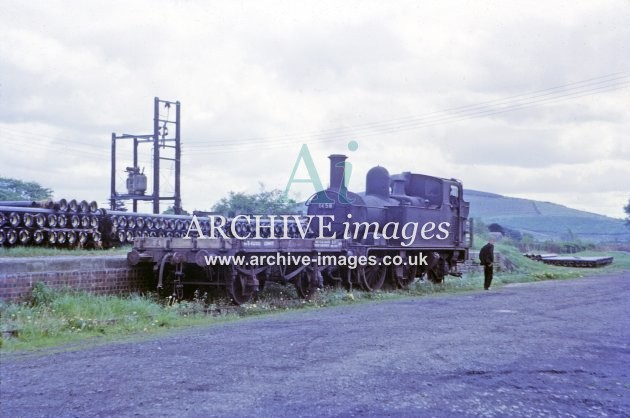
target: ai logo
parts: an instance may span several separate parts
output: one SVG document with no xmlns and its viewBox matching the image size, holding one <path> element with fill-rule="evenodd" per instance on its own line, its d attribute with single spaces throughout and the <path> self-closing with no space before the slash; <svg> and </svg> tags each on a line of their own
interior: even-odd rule
<svg viewBox="0 0 630 418">
<path fill-rule="evenodd" d="M 324 188 L 315 166 L 307 144 L 303 144 L 300 151 L 284 192 L 284 196 L 287 198 L 291 187 L 294 183 L 309 183 L 313 185 L 316 194 L 324 190 Z M 340 190 L 340 195 L 348 204 L 346 194 L 349 181 L 352 171 L 352 163 L 344 161 L 336 164 L 338 168 L 343 166 L 344 175 L 340 178 L 343 178 L 343 184 L 335 185 L 331 184 L 330 187 Z M 308 174 L 308 178 L 296 178 L 296 173 L 302 162 L 305 166 Z M 315 203 L 334 203 L 324 193 L 320 193 Z M 358 148 L 358 143 L 353 140 L 348 143 L 348 149 L 355 152 Z"/>
</svg>

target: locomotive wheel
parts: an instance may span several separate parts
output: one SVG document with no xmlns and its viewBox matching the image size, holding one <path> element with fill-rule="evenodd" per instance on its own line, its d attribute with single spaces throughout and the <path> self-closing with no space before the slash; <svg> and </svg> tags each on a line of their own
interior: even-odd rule
<svg viewBox="0 0 630 418">
<path fill-rule="evenodd" d="M 439 274 L 436 270 L 432 269 L 428 271 L 428 278 L 432 283 L 439 284 L 443 282 L 444 278 L 444 276 Z"/>
<path fill-rule="evenodd" d="M 442 283 L 448 271 L 445 259 L 440 256 L 437 252 L 434 252 L 429 255 L 429 268 L 427 272 L 428 279 L 433 283 L 437 284 Z"/>
<path fill-rule="evenodd" d="M 377 265 L 373 266 L 367 266 L 361 269 L 361 285 L 365 291 L 374 291 L 378 290 L 382 287 L 384 283 L 387 270 L 387 266 L 381 265 Z"/>
<path fill-rule="evenodd" d="M 294 285 L 299 296 L 304 299 L 310 300 L 315 292 L 318 286 L 317 274 L 317 270 L 312 268 L 307 268 L 299 274 L 294 278 Z"/>
<path fill-rule="evenodd" d="M 403 276 L 399 278 L 396 274 L 396 267 L 392 265 L 389 269 L 389 284 L 395 289 L 406 289 L 416 280 L 418 268 L 415 266 L 408 265 L 403 267 Z"/>
<path fill-rule="evenodd" d="M 362 287 L 362 271 L 363 267 L 357 267 L 354 269 L 346 269 L 344 274 L 342 276 L 342 284 L 346 291 L 351 292 L 354 285 L 359 285 L 359 287 Z"/>
</svg>

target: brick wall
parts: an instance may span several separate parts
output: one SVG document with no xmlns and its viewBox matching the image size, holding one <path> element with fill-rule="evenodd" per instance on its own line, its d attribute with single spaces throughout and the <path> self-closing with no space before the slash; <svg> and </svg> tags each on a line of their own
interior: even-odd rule
<svg viewBox="0 0 630 418">
<path fill-rule="evenodd" d="M 125 255 L 121 256 L 104 256 L 86 257 L 80 256 L 60 257 L 0 258 L 0 300 L 20 300 L 28 298 L 35 283 L 41 282 L 53 289 L 70 288 L 74 290 L 81 290 L 99 294 L 122 294 L 139 291 L 145 291 L 150 289 L 153 276 L 151 267 L 128 267 Z"/>
</svg>

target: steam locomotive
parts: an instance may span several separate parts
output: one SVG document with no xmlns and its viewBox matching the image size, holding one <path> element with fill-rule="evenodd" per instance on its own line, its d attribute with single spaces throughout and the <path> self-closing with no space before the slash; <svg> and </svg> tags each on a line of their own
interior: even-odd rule
<svg viewBox="0 0 630 418">
<path fill-rule="evenodd" d="M 460 275 L 456 267 L 468 258 L 468 251 L 472 243 L 472 225 L 468 218 L 470 205 L 463 200 L 463 189 L 460 181 L 406 172 L 391 176 L 385 168 L 378 166 L 367 171 L 365 193 L 353 193 L 347 189 L 345 178 L 345 155 L 330 155 L 330 187 L 313 195 L 306 203 L 306 216 L 280 219 L 270 216 L 238 217 L 221 222 L 216 218 L 192 219 L 184 236 L 141 236 L 133 239 L 133 248 L 127 257 L 130 265 L 152 264 L 155 272 L 158 288 L 180 299 L 186 292 L 202 287 L 226 290 L 236 304 L 245 303 L 269 281 L 294 285 L 300 297 L 310 298 L 317 288 L 325 284 L 339 284 L 350 290 L 354 285 L 372 292 L 386 284 L 404 289 L 419 278 L 425 277 L 435 283 L 441 283 L 447 275 Z"/>
</svg>

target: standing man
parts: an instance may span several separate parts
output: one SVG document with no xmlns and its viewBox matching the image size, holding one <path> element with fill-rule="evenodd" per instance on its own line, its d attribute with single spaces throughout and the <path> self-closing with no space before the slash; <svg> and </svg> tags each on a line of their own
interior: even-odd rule
<svg viewBox="0 0 630 418">
<path fill-rule="evenodd" d="M 489 290 L 493 277 L 494 248 L 494 239 L 490 238 L 487 244 L 482 247 L 479 254 L 480 263 L 484 266 L 484 289 Z"/>
</svg>

